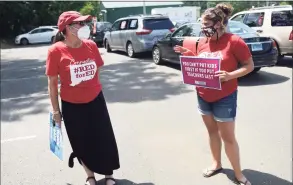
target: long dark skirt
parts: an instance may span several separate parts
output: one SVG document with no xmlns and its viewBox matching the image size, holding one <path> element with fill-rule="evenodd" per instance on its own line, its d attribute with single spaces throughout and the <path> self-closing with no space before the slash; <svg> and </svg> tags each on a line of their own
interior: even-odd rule
<svg viewBox="0 0 293 185">
<path fill-rule="evenodd" d="M 64 122 L 69 140 L 73 151 L 69 159 L 69 167 L 73 168 L 73 161 L 75 157 L 77 158 L 80 163 L 84 163 L 87 168 L 96 173 L 106 175 L 112 175 L 114 170 L 120 168 L 119 157 L 117 146 L 111 122 L 104 97 L 101 91 L 98 96 L 92 101 L 88 103 L 82 104 L 76 104 L 68 102 L 62 101 L 62 110 Z"/>
</svg>

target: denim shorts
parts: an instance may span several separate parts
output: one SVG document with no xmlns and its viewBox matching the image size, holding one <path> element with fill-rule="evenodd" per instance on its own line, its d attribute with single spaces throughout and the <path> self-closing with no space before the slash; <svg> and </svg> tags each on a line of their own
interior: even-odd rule
<svg viewBox="0 0 293 185">
<path fill-rule="evenodd" d="M 204 100 L 198 95 L 197 94 L 198 102 L 198 110 L 200 114 L 205 115 L 213 115 L 215 120 L 219 122 L 231 122 L 235 121 L 237 105 L 237 90 L 231 94 L 217 101 L 213 102 L 208 102 Z"/>
</svg>

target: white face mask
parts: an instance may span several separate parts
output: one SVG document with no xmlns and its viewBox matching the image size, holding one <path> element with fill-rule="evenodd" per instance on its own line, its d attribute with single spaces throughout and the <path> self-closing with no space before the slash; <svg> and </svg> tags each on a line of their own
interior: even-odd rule
<svg viewBox="0 0 293 185">
<path fill-rule="evenodd" d="M 90 35 L 90 30 L 89 26 L 86 25 L 78 29 L 77 35 L 78 38 L 82 40 L 83 39 L 88 39 Z M 76 29 L 78 28 L 73 27 L 72 28 Z"/>
</svg>

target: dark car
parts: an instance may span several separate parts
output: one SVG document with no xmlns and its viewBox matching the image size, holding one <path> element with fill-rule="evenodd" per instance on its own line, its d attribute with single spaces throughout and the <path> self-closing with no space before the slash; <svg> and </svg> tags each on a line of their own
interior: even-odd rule
<svg viewBox="0 0 293 185">
<path fill-rule="evenodd" d="M 190 21 L 186 20 L 176 20 L 172 21 L 173 24 L 176 29 L 187 23 L 190 23 Z"/>
<path fill-rule="evenodd" d="M 255 68 L 254 72 L 260 71 L 261 67 L 275 66 L 277 62 L 278 57 L 278 53 L 277 46 L 274 40 L 269 37 L 262 37 L 258 35 L 258 33 L 251 28 L 244 24 L 239 22 L 233 21 L 229 21 L 227 29 L 228 32 L 238 35 L 245 41 L 249 48 L 252 54 Z M 201 23 L 187 23 L 182 26 L 175 31 L 171 34 L 166 35 L 166 37 L 158 41 L 154 47 L 152 52 L 154 64 L 160 64 L 166 61 L 179 64 L 179 54 L 175 53 L 173 49 L 174 45 L 178 45 L 182 46 L 184 38 L 189 37 L 196 37 L 200 38 L 205 36 L 201 32 Z"/>
<path fill-rule="evenodd" d="M 109 22 L 95 22 L 93 26 L 94 26 L 92 33 L 91 38 L 96 44 L 101 46 L 103 45 L 103 41 L 105 33 L 105 32 L 109 31 L 112 26 L 113 25 Z"/>
</svg>

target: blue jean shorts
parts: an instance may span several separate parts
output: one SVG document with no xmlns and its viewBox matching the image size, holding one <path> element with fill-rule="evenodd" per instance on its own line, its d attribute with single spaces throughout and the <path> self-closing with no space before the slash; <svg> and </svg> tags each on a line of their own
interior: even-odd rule
<svg viewBox="0 0 293 185">
<path fill-rule="evenodd" d="M 197 94 L 198 102 L 198 110 L 201 115 L 213 115 L 215 120 L 219 122 L 233 122 L 235 121 L 237 105 L 237 90 L 231 94 L 217 101 L 213 102 L 208 102 L 204 100 L 198 95 Z"/>
</svg>

